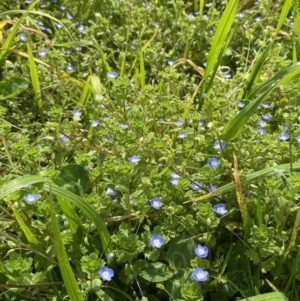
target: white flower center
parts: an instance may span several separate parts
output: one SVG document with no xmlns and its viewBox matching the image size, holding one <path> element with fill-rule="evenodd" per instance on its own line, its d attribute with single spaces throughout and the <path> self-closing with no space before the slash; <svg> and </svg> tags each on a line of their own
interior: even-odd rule
<svg viewBox="0 0 300 301">
<path fill-rule="evenodd" d="M 106 271 L 104 272 L 103 273 L 103 278 L 107 278 L 106 279 L 110 277 L 108 272 Z"/>
<path fill-rule="evenodd" d="M 153 242 L 156 247 L 159 247 L 160 245 L 160 240 L 159 239 L 155 239 Z"/>
</svg>

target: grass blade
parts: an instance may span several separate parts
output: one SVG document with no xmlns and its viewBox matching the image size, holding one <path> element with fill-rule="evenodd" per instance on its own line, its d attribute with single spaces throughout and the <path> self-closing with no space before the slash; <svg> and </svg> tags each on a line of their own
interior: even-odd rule
<svg viewBox="0 0 300 301">
<path fill-rule="evenodd" d="M 40 116 L 42 120 L 42 122 L 44 122 L 43 111 L 43 105 L 41 92 L 40 83 L 36 66 L 30 43 L 27 40 L 27 48 L 29 60 L 29 65 L 31 81 L 33 87 L 33 91 L 35 96 L 36 101 Z"/>
<path fill-rule="evenodd" d="M 222 15 L 214 36 L 214 37 L 208 56 L 207 62 L 208 62 L 206 67 L 203 82 L 204 80 L 204 85 L 200 92 L 204 92 L 205 87 L 207 80 L 211 73 L 215 69 L 213 77 L 214 77 L 216 73 L 217 63 L 221 61 L 220 55 L 222 51 L 222 48 L 224 48 L 224 44 L 232 27 L 238 8 L 239 0 L 231 0 L 227 5 Z M 204 100 L 201 93 L 201 95 L 196 105 L 197 110 L 201 110 Z M 212 80 L 208 86 L 212 86 Z"/>
<path fill-rule="evenodd" d="M 49 203 L 50 203 L 50 207 L 51 223 L 54 239 L 56 250 L 57 257 L 60 269 L 65 286 L 71 301 L 84 301 L 84 297 L 80 294 L 80 290 L 78 285 L 74 274 L 70 265 L 68 256 L 65 249 L 60 232 L 59 226 L 57 220 L 54 206 L 51 194 L 50 196 Z"/>
<path fill-rule="evenodd" d="M 293 0 L 285 0 L 281 10 L 281 13 L 279 17 L 276 29 L 274 36 L 277 37 L 277 36 L 283 25 L 290 10 L 291 6 L 293 2 Z"/>
<path fill-rule="evenodd" d="M 26 175 L 10 181 L 2 186 L 0 190 L 0 199 L 24 187 L 29 184 L 44 183 L 43 190 L 44 190 L 62 198 L 68 200 L 84 212 L 94 223 L 97 229 L 101 239 L 105 253 L 107 254 L 111 252 L 110 240 L 110 236 L 105 224 L 99 215 L 95 211 L 93 207 L 86 201 L 80 197 L 62 188 L 55 186 L 49 182 L 50 181 L 40 176 L 36 176 Z"/>
<path fill-rule="evenodd" d="M 46 182 L 43 187 L 44 191 L 50 192 L 57 196 L 59 196 L 63 198 L 68 200 L 84 212 L 94 223 L 97 229 L 101 239 L 105 253 L 107 254 L 111 252 L 110 241 L 110 236 L 105 225 L 105 224 L 98 214 L 96 213 L 94 209 L 90 204 L 80 197 L 74 194 L 69 191 L 64 189 L 57 186 L 52 185 L 51 186 L 49 182 Z"/>
<path fill-rule="evenodd" d="M 298 43 L 300 46 L 300 16 L 298 8 L 296 1 L 293 8 L 294 16 L 295 30 L 298 37 Z"/>
<path fill-rule="evenodd" d="M 269 55 L 272 48 L 273 43 L 270 43 L 269 45 L 263 52 L 255 64 L 251 72 L 238 96 L 239 99 L 247 99 L 249 93 L 254 86 L 257 82 L 260 76 L 264 63 Z"/>
<path fill-rule="evenodd" d="M 11 44 L 18 30 L 22 23 L 25 19 L 29 13 L 40 0 L 37 0 L 29 6 L 28 10 L 24 12 L 24 13 L 17 23 L 15 24 L 10 32 L 7 37 L 3 45 L 0 50 L 0 75 L 3 70 L 3 68 L 5 64 L 6 58 L 10 49 Z M 7 12 L 4 13 L 7 15 Z M 1 18 L 1 14 L 0 16 Z"/>
<path fill-rule="evenodd" d="M 228 34 L 232 26 L 233 21 L 234 21 L 238 6 L 239 2 L 238 0 L 231 0 L 227 5 L 225 10 L 221 18 L 215 33 L 214 37 L 208 56 L 207 62 L 208 62 L 207 66 L 205 70 L 205 78 L 203 79 L 207 79 L 214 66 L 217 61 L 222 48 Z"/>
<path fill-rule="evenodd" d="M 273 175 L 276 170 L 278 170 L 283 169 L 288 170 L 290 166 L 290 164 L 284 164 L 280 165 L 271 167 L 258 171 L 246 176 L 241 179 L 241 184 L 244 185 L 249 184 L 262 179 L 269 176 Z M 235 188 L 235 182 L 231 182 L 211 192 L 199 197 L 189 201 L 184 202 L 183 204 L 205 200 L 231 191 Z M 294 170 L 299 169 L 300 169 L 300 163 L 296 163 L 293 167 Z"/>
<path fill-rule="evenodd" d="M 251 222 L 250 218 L 245 201 L 243 196 L 242 187 L 239 174 L 238 167 L 238 162 L 235 154 L 233 154 L 234 162 L 234 173 L 233 173 L 236 191 L 237 196 L 237 200 L 241 214 L 243 222 L 244 228 L 244 240 L 248 241 L 246 240 L 249 238 L 250 234 Z"/>
<path fill-rule="evenodd" d="M 231 140 L 238 136 L 241 132 L 243 127 L 245 124 L 255 112 L 258 107 L 267 97 L 267 96 L 279 86 L 285 84 L 293 79 L 300 74 L 300 66 L 294 65 L 284 69 L 280 71 L 276 74 L 272 78 L 261 85 L 256 89 L 249 95 L 249 99 L 253 99 L 256 95 L 263 92 L 263 93 L 246 106 L 229 122 L 225 128 L 221 138 L 226 141 Z"/>
</svg>

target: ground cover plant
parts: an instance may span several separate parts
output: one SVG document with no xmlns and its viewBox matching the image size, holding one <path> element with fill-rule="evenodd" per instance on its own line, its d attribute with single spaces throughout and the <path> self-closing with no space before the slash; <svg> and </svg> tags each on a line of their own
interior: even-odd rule
<svg viewBox="0 0 300 301">
<path fill-rule="evenodd" d="M 300 222 L 299 192 L 300 140 L 299 76 L 300 72 L 300 20 L 297 1 L 148 1 L 63 1 L 58 0 L 30 1 L 4 0 L 0 5 L 0 135 L 1 139 L 0 182 L 0 293 L 3 300 L 218 300 L 224 301 L 241 300 L 300 300 L 300 267 L 298 230 Z"/>
</svg>

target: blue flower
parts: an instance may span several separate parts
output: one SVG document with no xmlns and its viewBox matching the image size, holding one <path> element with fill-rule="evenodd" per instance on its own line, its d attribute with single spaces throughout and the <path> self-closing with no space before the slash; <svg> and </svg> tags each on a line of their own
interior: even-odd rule
<svg viewBox="0 0 300 301">
<path fill-rule="evenodd" d="M 90 126 L 92 128 L 94 128 L 98 126 L 99 125 L 99 121 L 97 120 L 95 121 L 93 121 Z"/>
<path fill-rule="evenodd" d="M 178 185 L 179 183 L 180 176 L 177 174 L 173 172 L 171 175 L 171 178 L 170 183 L 173 185 Z"/>
<path fill-rule="evenodd" d="M 279 135 L 278 133 L 278 138 L 281 140 L 285 141 L 289 139 L 289 134 L 285 133 L 280 133 Z"/>
<path fill-rule="evenodd" d="M 61 135 L 59 139 L 60 140 L 63 142 L 67 142 L 69 139 L 67 136 L 63 135 Z"/>
<path fill-rule="evenodd" d="M 167 64 L 170 66 L 172 66 L 176 63 L 172 60 L 167 60 Z"/>
<path fill-rule="evenodd" d="M 266 130 L 261 128 L 257 129 L 257 132 L 261 135 L 265 135 L 266 134 Z"/>
<path fill-rule="evenodd" d="M 113 72 L 108 72 L 107 75 L 108 78 L 115 79 L 118 77 L 118 73 L 115 71 L 111 71 Z"/>
<path fill-rule="evenodd" d="M 81 51 L 82 49 L 82 47 L 80 46 L 76 46 L 73 48 L 77 51 Z"/>
<path fill-rule="evenodd" d="M 272 105 L 261 103 L 261 106 L 266 109 L 268 109 L 272 108 Z"/>
<path fill-rule="evenodd" d="M 206 258 L 208 255 L 208 248 L 209 247 L 205 246 L 198 245 L 195 249 L 194 251 L 197 256 L 201 258 Z"/>
<path fill-rule="evenodd" d="M 196 182 L 191 184 L 191 188 L 195 191 L 197 191 L 202 190 L 200 189 L 204 187 L 204 184 L 202 182 L 194 181 Z"/>
<path fill-rule="evenodd" d="M 21 41 L 26 42 L 27 38 L 26 38 L 25 34 L 21 33 L 18 35 L 18 36 Z"/>
<path fill-rule="evenodd" d="M 78 29 L 81 33 L 85 33 L 85 26 L 81 24 L 78 28 Z"/>
<path fill-rule="evenodd" d="M 257 122 L 259 126 L 263 127 L 267 125 L 266 121 L 262 120 L 260 120 Z"/>
<path fill-rule="evenodd" d="M 103 280 L 110 281 L 112 280 L 110 279 L 114 276 L 114 272 L 113 270 L 109 268 L 104 266 L 105 267 L 101 267 L 99 272 L 100 276 Z"/>
<path fill-rule="evenodd" d="M 66 69 L 71 72 L 77 71 L 76 70 L 76 68 L 70 64 L 68 65 L 67 65 Z"/>
<path fill-rule="evenodd" d="M 176 126 L 181 126 L 185 124 L 186 123 L 182 120 L 179 120 L 174 123 Z"/>
<path fill-rule="evenodd" d="M 129 163 L 130 162 L 133 163 L 137 163 L 141 160 L 139 156 L 135 155 L 134 155 L 128 158 Z"/>
<path fill-rule="evenodd" d="M 210 158 L 207 163 L 209 167 L 213 168 L 217 168 L 220 164 L 220 161 L 216 158 Z"/>
<path fill-rule="evenodd" d="M 150 243 L 152 247 L 157 248 L 161 248 L 165 241 L 162 237 L 156 234 L 154 234 L 150 239 Z"/>
<path fill-rule="evenodd" d="M 72 113 L 73 116 L 75 120 L 80 120 L 80 118 L 82 114 L 83 113 L 77 110 L 73 110 Z"/>
<path fill-rule="evenodd" d="M 163 204 L 162 203 L 159 198 L 156 197 L 150 200 L 151 204 L 152 207 L 157 210 L 160 209 Z"/>
<path fill-rule="evenodd" d="M 209 184 L 208 187 L 208 191 L 211 192 L 217 189 L 219 187 L 217 185 Z"/>
<path fill-rule="evenodd" d="M 63 10 L 67 9 L 66 8 L 64 5 L 60 5 L 60 9 Z"/>
<path fill-rule="evenodd" d="M 111 260 L 113 258 L 114 254 L 112 253 L 110 253 L 106 255 L 106 257 L 107 261 Z"/>
<path fill-rule="evenodd" d="M 68 48 L 67 48 L 63 51 L 67 54 L 71 54 L 72 52 L 72 50 Z"/>
<path fill-rule="evenodd" d="M 296 138 L 297 142 L 300 143 L 300 136 L 299 136 L 297 137 Z"/>
<path fill-rule="evenodd" d="M 192 278 L 197 281 L 201 282 L 206 281 L 208 276 L 208 272 L 201 269 L 201 268 L 196 268 L 193 272 L 192 274 Z"/>
<path fill-rule="evenodd" d="M 227 213 L 228 211 L 227 209 L 226 211 L 225 204 L 221 204 L 223 203 L 219 204 L 218 204 L 213 207 L 214 212 L 220 215 L 223 215 Z"/>
<path fill-rule="evenodd" d="M 188 134 L 185 132 L 183 133 L 182 133 L 177 136 L 179 139 L 183 139 L 187 137 Z"/>
<path fill-rule="evenodd" d="M 206 99 L 208 97 L 206 93 L 203 93 L 202 95 L 203 99 Z"/>
<path fill-rule="evenodd" d="M 222 148 L 223 150 L 226 144 L 224 141 L 219 141 L 221 142 L 217 141 L 214 143 L 214 144 L 213 148 L 218 151 L 220 151 Z"/>
<path fill-rule="evenodd" d="M 25 0 L 26 5 L 27 4 L 31 4 L 32 2 L 32 0 Z"/>
<path fill-rule="evenodd" d="M 142 7 L 143 5 L 146 9 L 150 9 L 151 7 L 149 3 L 143 2 L 142 3 Z"/>
<path fill-rule="evenodd" d="M 119 124 L 119 127 L 122 129 L 127 129 L 130 127 L 126 124 Z"/>
<path fill-rule="evenodd" d="M 39 199 L 39 195 L 37 194 L 28 194 L 24 196 L 24 200 L 29 204 L 33 204 L 34 203 Z"/>
<path fill-rule="evenodd" d="M 111 188 L 107 188 L 107 189 L 106 193 L 111 196 L 115 196 L 116 195 L 116 191 L 115 190 Z"/>
<path fill-rule="evenodd" d="M 65 26 L 64 25 L 60 23 L 56 23 L 56 27 L 59 29 L 61 29 Z"/>
<path fill-rule="evenodd" d="M 263 114 L 262 117 L 264 120 L 271 120 L 272 119 L 272 115 L 268 114 Z"/>
<path fill-rule="evenodd" d="M 137 200 L 138 199 L 134 198 L 130 200 L 130 204 L 135 204 Z"/>
<path fill-rule="evenodd" d="M 39 51 L 38 55 L 39 53 L 39 56 L 45 56 L 47 54 L 47 50 L 45 49 L 41 49 L 43 50 Z"/>
<path fill-rule="evenodd" d="M 259 16 L 258 15 L 255 19 L 256 22 L 258 22 L 262 20 L 263 19 Z"/>
<path fill-rule="evenodd" d="M 199 122 L 199 126 L 204 126 L 205 124 L 205 120 L 200 120 Z"/>
<path fill-rule="evenodd" d="M 243 108 L 245 105 L 243 102 L 239 101 L 237 103 L 236 101 L 236 105 L 240 108 Z"/>
<path fill-rule="evenodd" d="M 66 16 L 67 19 L 72 20 L 73 18 L 73 16 L 71 14 L 67 13 Z"/>
</svg>

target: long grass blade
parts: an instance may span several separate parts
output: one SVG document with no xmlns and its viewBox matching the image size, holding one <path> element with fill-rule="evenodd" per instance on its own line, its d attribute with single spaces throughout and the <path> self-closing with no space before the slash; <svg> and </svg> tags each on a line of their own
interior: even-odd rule
<svg viewBox="0 0 300 301">
<path fill-rule="evenodd" d="M 29 13 L 40 0 L 36 0 L 36 1 L 32 3 L 29 7 L 27 11 L 25 11 L 21 18 L 18 21 L 13 27 L 9 34 L 8 35 L 3 45 L 0 49 L 0 75 L 2 70 L 5 64 L 5 61 L 10 49 L 11 45 L 12 42 L 17 33 L 18 30 L 22 23 L 25 19 Z M 7 12 L 5 12 L 6 14 L 7 16 Z M 1 14 L 0 16 L 1 18 Z"/>
<path fill-rule="evenodd" d="M 56 253 L 60 269 L 65 286 L 69 296 L 70 300 L 75 301 L 84 301 L 84 297 L 80 294 L 80 290 L 78 285 L 76 279 L 69 262 L 68 256 L 65 249 L 60 232 L 59 226 L 57 221 L 56 214 L 51 194 L 49 201 L 50 207 L 51 223 L 55 246 L 56 248 Z"/>
<path fill-rule="evenodd" d="M 244 185 L 249 184 L 262 179 L 269 176 L 274 175 L 275 171 L 284 169 L 285 170 L 289 170 L 290 164 L 284 164 L 280 165 L 271 167 L 258 171 L 255 172 L 242 178 L 241 179 L 241 184 Z M 235 188 L 235 182 L 233 181 L 209 193 L 189 201 L 184 202 L 183 204 L 185 204 L 193 202 L 202 201 L 231 191 Z M 300 169 L 300 163 L 297 163 L 293 165 L 293 169 L 295 170 Z"/>
<path fill-rule="evenodd" d="M 300 16 L 297 1 L 296 3 L 296 0 L 293 8 L 294 16 L 295 30 L 298 37 L 298 45 L 300 45 Z"/>
<path fill-rule="evenodd" d="M 95 211 L 91 205 L 86 201 L 80 197 L 62 188 L 55 186 L 55 184 L 48 182 L 50 181 L 40 176 L 36 176 L 26 175 L 28 176 L 23 176 L 16 179 L 12 180 L 5 184 L 0 187 L 0 199 L 24 187 L 29 184 L 44 183 L 43 190 L 44 190 L 69 201 L 82 210 L 84 214 L 93 221 L 97 229 L 101 239 L 104 251 L 107 254 L 111 252 L 110 240 L 110 236 L 105 224 L 99 215 Z"/>
<path fill-rule="evenodd" d="M 208 56 L 207 63 L 208 61 L 205 71 L 205 75 L 204 79 L 207 79 L 213 69 L 215 64 L 217 61 L 222 48 L 228 34 L 231 29 L 233 21 L 234 21 L 236 14 L 239 2 L 238 0 L 231 0 L 227 5 L 225 10 L 221 18 L 215 33 L 214 37 Z"/>
<path fill-rule="evenodd" d="M 257 82 L 259 80 L 262 69 L 265 62 L 272 49 L 273 44 L 272 41 L 269 45 L 262 53 L 252 69 L 252 70 L 243 87 L 239 94 L 238 98 L 241 99 L 247 99 L 249 93 L 254 86 Z"/>
<path fill-rule="evenodd" d="M 243 127 L 245 124 L 255 112 L 258 107 L 269 95 L 273 91 L 279 86 L 287 83 L 292 80 L 300 74 L 300 66 L 295 66 L 295 65 L 286 68 L 280 71 L 276 74 L 272 78 L 261 85 L 251 93 L 248 97 L 249 99 L 253 99 L 257 94 L 262 93 L 261 95 L 256 98 L 250 103 L 241 110 L 229 123 L 225 128 L 221 138 L 226 141 L 231 140 L 238 136 L 241 132 Z"/>
<path fill-rule="evenodd" d="M 59 196 L 63 198 L 68 200 L 84 212 L 94 223 L 97 229 L 101 239 L 105 253 L 107 254 L 111 252 L 110 240 L 110 236 L 105 224 L 98 214 L 97 214 L 92 206 L 82 198 L 65 189 L 52 185 L 51 186 L 49 182 L 46 182 L 43 187 L 44 190 L 52 193 L 57 196 Z"/>
<path fill-rule="evenodd" d="M 234 164 L 234 173 L 233 173 L 237 198 L 237 203 L 238 203 L 242 218 L 243 222 L 244 230 L 244 240 L 245 238 L 246 242 L 250 235 L 251 222 L 246 203 L 245 202 L 242 190 L 242 187 L 239 174 L 238 167 L 238 162 L 235 154 L 233 154 Z"/>
<path fill-rule="evenodd" d="M 281 9 L 281 13 L 279 17 L 275 33 L 275 38 L 278 35 L 283 25 L 290 10 L 291 6 L 293 2 L 293 0 L 285 0 L 283 5 Z"/>
<path fill-rule="evenodd" d="M 214 36 L 214 38 L 209 52 L 203 81 L 204 83 L 201 90 L 200 96 L 196 105 L 196 110 L 201 110 L 204 100 L 203 96 L 204 90 L 208 93 L 213 83 L 214 78 L 216 74 L 218 65 L 221 61 L 221 53 L 229 33 L 232 29 L 232 25 L 234 21 L 238 8 L 239 0 L 231 0 L 227 5 L 222 15 Z M 206 85 L 208 78 L 213 70 L 214 70 L 212 77 L 207 87 Z"/>
<path fill-rule="evenodd" d="M 33 249 L 44 255 L 46 255 L 46 253 L 42 245 L 39 241 L 34 234 L 27 225 L 20 214 L 12 203 L 8 198 L 6 201 L 7 205 L 8 204 L 12 211 L 16 220 L 24 234 L 28 242 Z M 43 267 L 45 259 L 44 258 L 39 256 L 40 262 L 41 260 L 41 264 Z"/>
<path fill-rule="evenodd" d="M 29 65 L 31 81 L 33 87 L 33 91 L 35 96 L 36 101 L 40 116 L 42 120 L 42 122 L 44 122 L 43 111 L 43 105 L 42 96 L 41 92 L 40 83 L 36 66 L 32 50 L 31 46 L 29 41 L 27 41 L 27 48 L 29 60 Z"/>
</svg>

